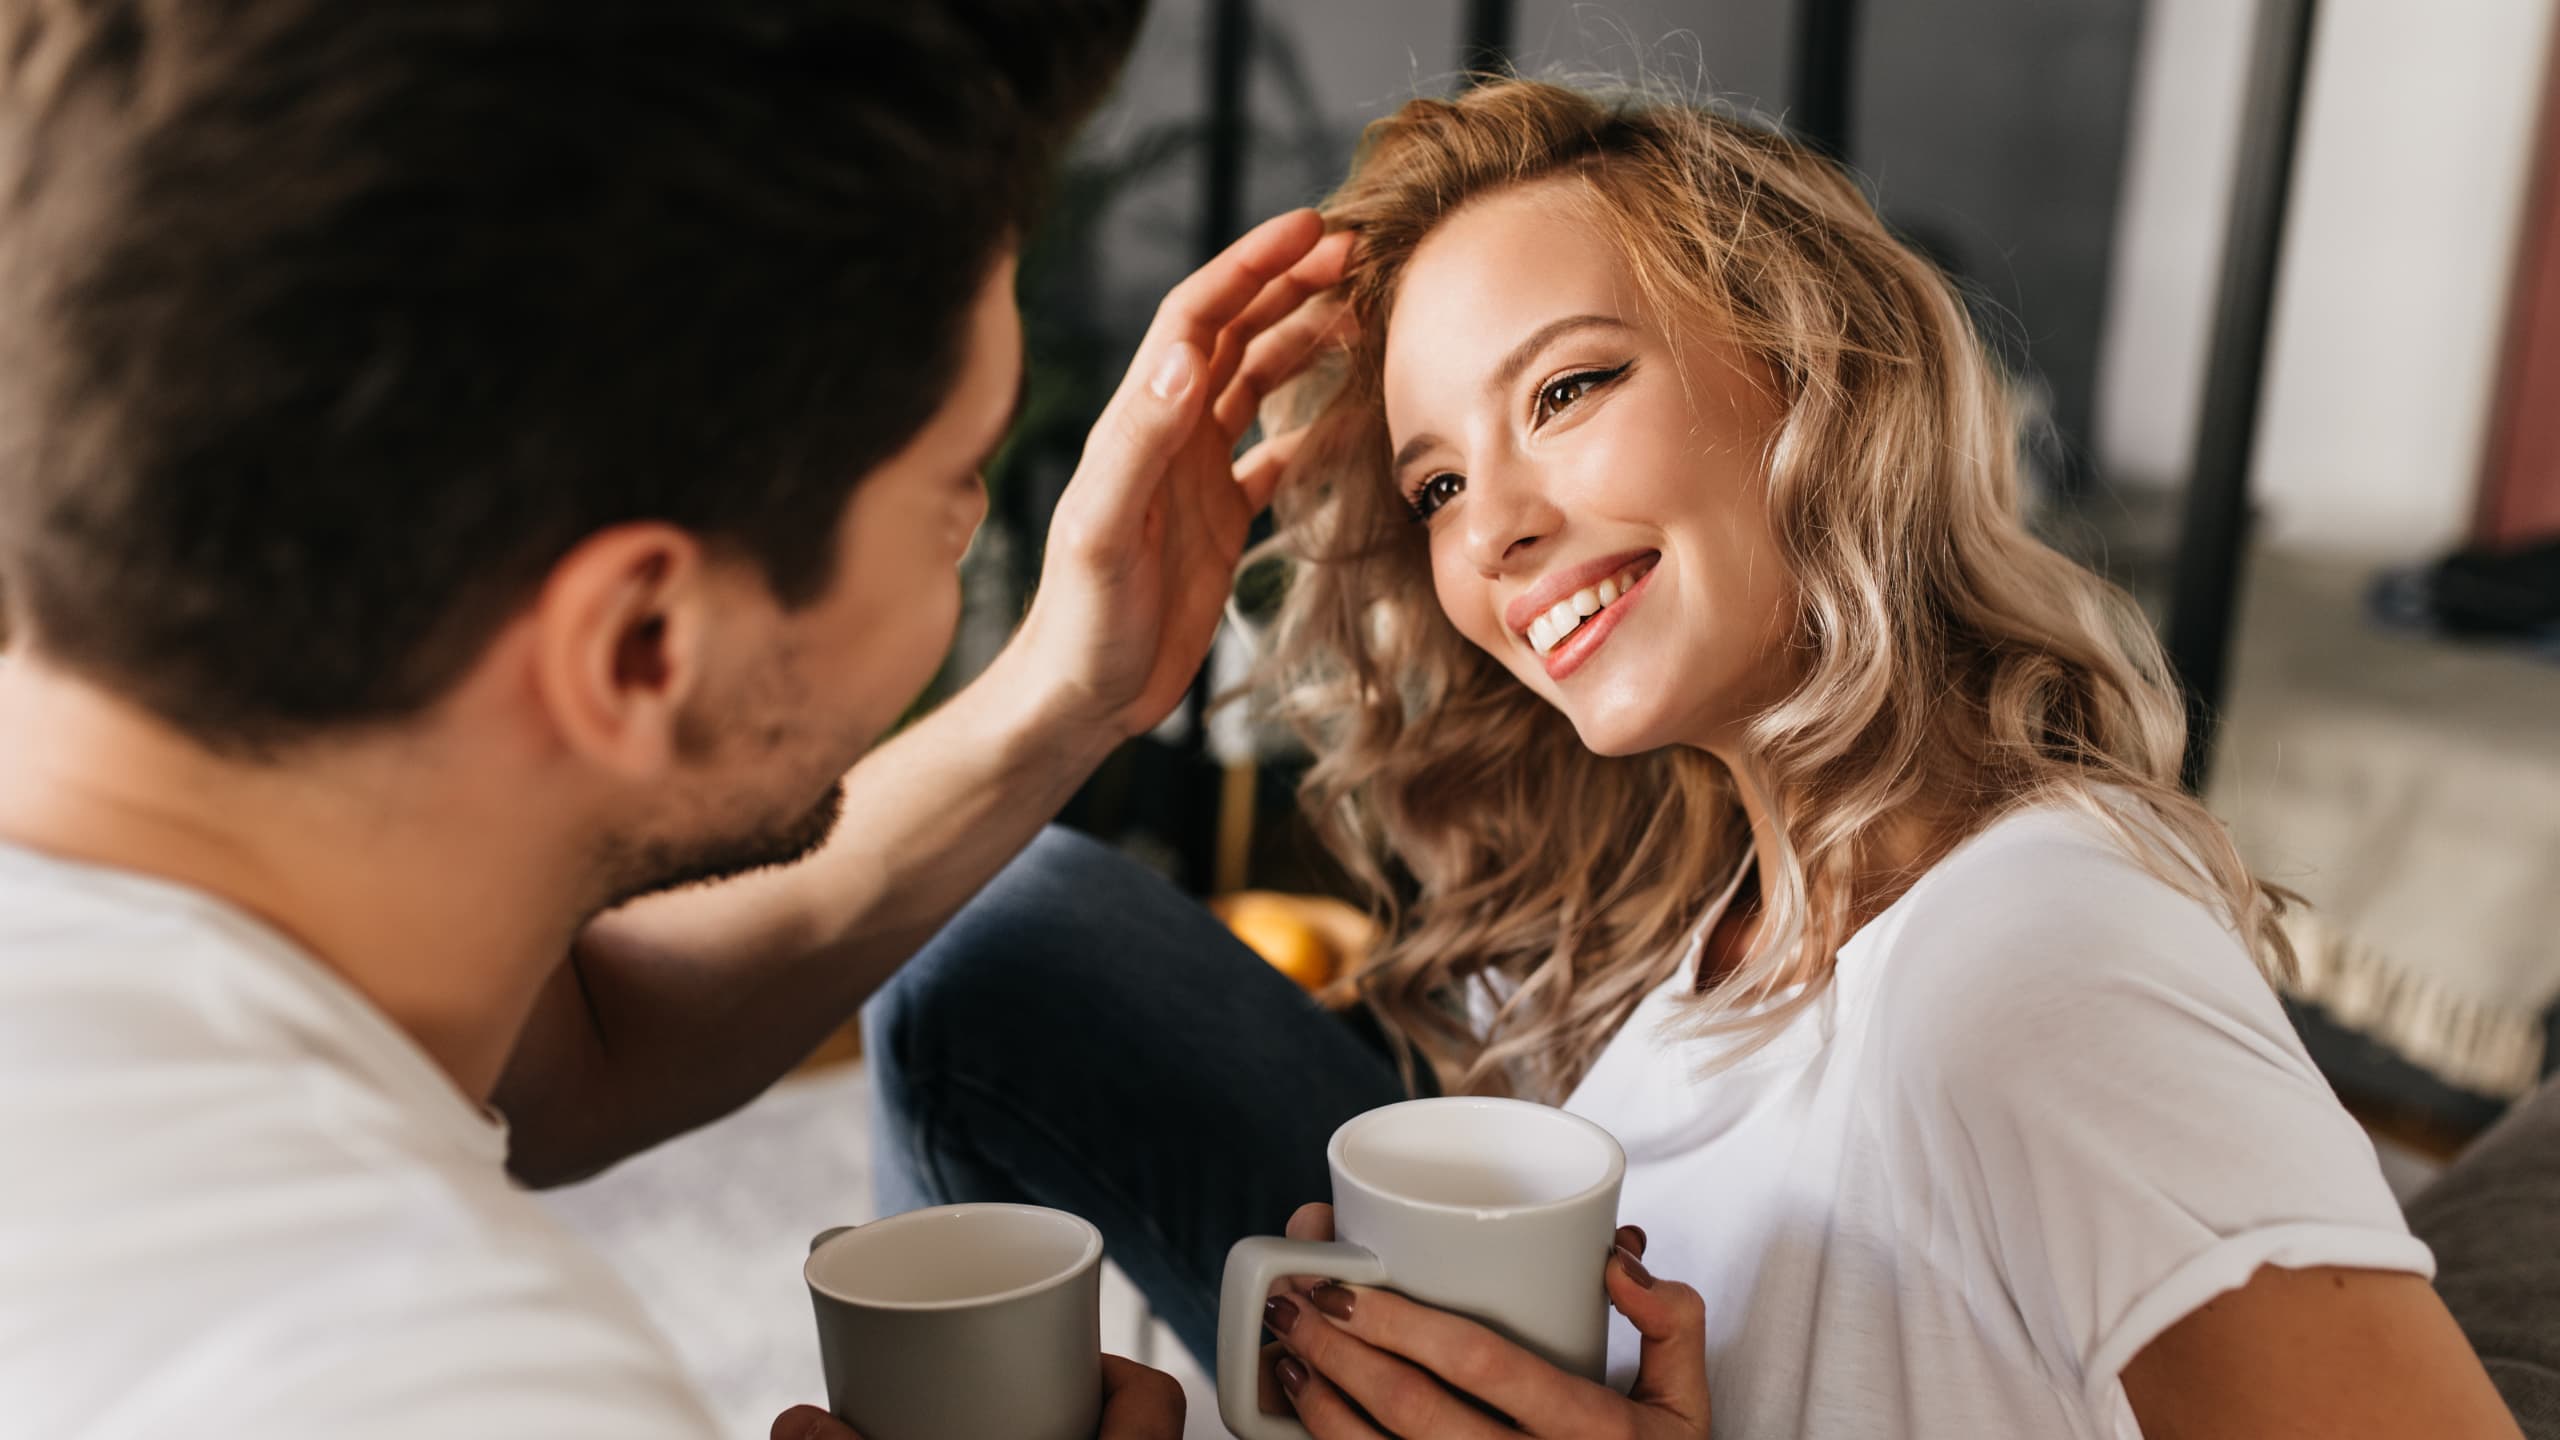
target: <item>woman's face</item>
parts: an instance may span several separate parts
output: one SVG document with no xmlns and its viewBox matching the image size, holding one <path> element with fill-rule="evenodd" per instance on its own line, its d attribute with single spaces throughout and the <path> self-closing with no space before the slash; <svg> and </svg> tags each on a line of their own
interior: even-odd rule
<svg viewBox="0 0 2560 1440">
<path fill-rule="evenodd" d="M 1389 321 L 1383 387 L 1396 484 L 1425 524 L 1437 598 L 1452 624 L 1568 717 L 1591 750 L 1619 756 L 1683 742 L 1731 754 L 1749 717 L 1785 695 L 1792 680 L 1793 587 L 1768 524 L 1762 465 L 1779 404 L 1735 346 L 1709 332 L 1666 333 L 1644 305 L 1617 250 L 1584 214 L 1581 182 L 1561 179 L 1519 187 L 1470 204 L 1436 228 L 1411 258 Z"/>
</svg>

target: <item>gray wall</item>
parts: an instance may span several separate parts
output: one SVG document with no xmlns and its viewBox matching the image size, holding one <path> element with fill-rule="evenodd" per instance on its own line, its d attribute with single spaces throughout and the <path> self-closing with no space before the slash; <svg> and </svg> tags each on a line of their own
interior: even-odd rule
<svg viewBox="0 0 2560 1440">
<path fill-rule="evenodd" d="M 2084 451 L 2093 413 L 2097 365 L 2143 10 L 2141 0 L 1871 0 L 1861 7 L 1849 158 L 1892 222 L 1968 283 L 1979 313 L 2012 364 L 2039 374 L 2050 389 L 2055 421 L 2073 446 Z M 1522 69 L 1642 75 L 1782 119 L 1791 90 L 1797 6 L 1787 0 L 1523 0 L 1519 35 Z"/>
<path fill-rule="evenodd" d="M 1850 158 L 1893 222 L 1963 278 L 2007 354 L 2049 384 L 2056 420 L 2077 448 L 2089 431 L 2142 0 L 1874 0 L 1863 7 Z M 1457 64 L 1460 0 L 1264 0 L 1257 13 L 1264 33 L 1248 90 L 1252 130 L 1244 197 L 1249 217 L 1316 200 L 1341 176 L 1361 126 L 1414 95 L 1446 93 Z M 1634 76 L 1781 117 L 1787 100 L 1796 11 L 1790 0 L 1520 0 L 1515 41 L 1519 68 L 1533 74 Z M 1192 262 L 1197 242 L 1197 151 L 1170 150 L 1128 187 L 1097 234 L 1086 300 L 1132 344 L 1155 300 Z M 1097 161 L 1163 145 L 1206 115 L 1207 0 L 1159 0 L 1121 92 L 1086 137 L 1084 154 Z"/>
<path fill-rule="evenodd" d="M 1992 312 L 1985 317 L 2014 362 L 2024 362 L 2046 378 L 2061 432 L 2084 451 L 2091 431 L 2100 342 L 2142 16 L 2139 0 L 1935 0 L 1870 6 L 1854 100 L 1852 156 L 1889 218 L 1975 287 Z"/>
</svg>

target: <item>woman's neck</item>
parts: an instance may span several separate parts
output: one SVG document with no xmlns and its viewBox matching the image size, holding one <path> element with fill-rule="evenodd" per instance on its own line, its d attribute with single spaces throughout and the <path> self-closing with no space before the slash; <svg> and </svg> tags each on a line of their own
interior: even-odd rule
<svg viewBox="0 0 2560 1440">
<path fill-rule="evenodd" d="M 1701 968 L 1701 979 L 1711 984 L 1747 956 L 1759 935 L 1763 907 L 1761 878 L 1777 872 L 1779 854 L 1789 846 L 1777 808 L 1775 786 L 1765 767 L 1749 755 L 1719 755 L 1732 775 L 1751 834 L 1752 864 L 1707 937 Z M 1949 825 L 1933 810 L 1918 805 L 1886 817 L 1865 845 L 1843 909 L 1849 934 L 1875 918 L 1899 898 L 1946 849 L 1952 837 Z M 1808 897 L 1819 910 L 1827 908 L 1834 898 L 1819 891 L 1838 882 L 1819 877 L 1813 880 L 1817 893 Z"/>
</svg>

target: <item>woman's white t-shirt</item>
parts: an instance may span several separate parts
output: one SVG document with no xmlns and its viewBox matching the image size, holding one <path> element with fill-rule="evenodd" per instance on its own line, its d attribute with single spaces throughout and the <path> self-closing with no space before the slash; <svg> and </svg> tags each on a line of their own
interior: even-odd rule
<svg viewBox="0 0 2560 1440">
<path fill-rule="evenodd" d="M 1973 837 L 1840 949 L 1835 983 L 1765 1048 L 1723 1071 L 1704 1071 L 1719 1042 L 1681 1041 L 1664 1027 L 1695 982 L 1695 951 L 1620 1031 L 1565 1106 L 1609 1128 L 1628 1152 L 1621 1218 L 1648 1230 L 1648 1269 L 1695 1285 L 1706 1298 L 1712 1403 L 1719 1437 L 2139 1437 L 2119 1373 L 2151 1339 L 2261 1267 L 2350 1266 L 2432 1275 L 2432 1256 L 2407 1230 L 2364 1135 L 2313 1066 L 2241 941 L 2206 908 L 2143 870 L 2093 818 L 2049 807 L 2016 813 Z M 1611 1373 L 1623 1385 L 1635 1367 L 1634 1333 L 1617 1319 Z"/>
</svg>

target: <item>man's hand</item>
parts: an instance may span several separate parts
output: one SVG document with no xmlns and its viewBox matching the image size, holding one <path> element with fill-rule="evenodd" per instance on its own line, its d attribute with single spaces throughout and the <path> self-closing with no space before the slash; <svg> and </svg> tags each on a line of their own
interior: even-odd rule
<svg viewBox="0 0 2560 1440">
<path fill-rule="evenodd" d="M 1180 1386 L 1170 1376 L 1116 1356 L 1103 1355 L 1104 1406 L 1097 1440 L 1180 1440 L 1184 1426 L 1186 1401 Z M 822 1408 L 796 1405 L 777 1418 L 770 1431 L 771 1440 L 862 1440 L 856 1433 Z"/>
<path fill-rule="evenodd" d="M 1343 304 L 1322 293 L 1339 282 L 1352 237 L 1325 238 L 1312 210 L 1267 221 L 1184 282 L 1162 304 L 1127 379 L 1101 417 L 1053 520 L 1042 583 L 1021 631 L 988 673 L 855 767 L 844 783 L 846 820 L 819 853 L 800 864 L 643 901 L 594 921 L 534 1007 L 495 1099 L 512 1123 L 511 1169 L 536 1185 L 574 1179 L 746 1103 L 857 1011 L 863 1000 L 1027 844 L 1121 741 L 1155 726 L 1189 687 L 1221 619 L 1251 518 L 1268 500 L 1298 442 L 1291 434 L 1230 459 L 1264 395 L 1295 373 L 1340 326 Z"/>
<path fill-rule="evenodd" d="M 1621 1226 L 1602 1278 L 1610 1302 L 1633 1323 L 1641 1338 L 1641 1366 L 1628 1396 L 1557 1368 L 1479 1325 L 1388 1291 L 1327 1282 L 1275 1296 L 1265 1316 L 1284 1350 L 1269 1368 L 1289 1407 L 1317 1440 L 1383 1440 L 1383 1434 L 1471 1440 L 1524 1434 L 1558 1440 L 1588 1437 L 1701 1440 L 1710 1434 L 1703 1303 L 1691 1287 L 1650 1277 L 1639 1262 L 1644 1232 Z M 1286 1227 L 1291 1238 L 1329 1240 L 1333 1234 L 1330 1206 L 1303 1206 Z"/>
<path fill-rule="evenodd" d="M 1108 745 L 1149 730 L 1173 710 L 1205 658 L 1230 593 L 1250 522 L 1268 501 L 1295 449 L 1296 434 L 1268 439 L 1240 460 L 1232 457 L 1265 395 L 1301 370 L 1343 323 L 1341 302 L 1325 293 L 1341 279 L 1352 236 L 1325 236 L 1317 213 L 1303 209 L 1264 222 L 1184 281 L 1163 302 L 1121 386 L 1092 431 L 1081 461 L 1052 518 L 1040 584 L 1025 623 L 996 666 L 1008 673 L 1009 693 L 1027 697 L 1056 723 Z"/>
</svg>

